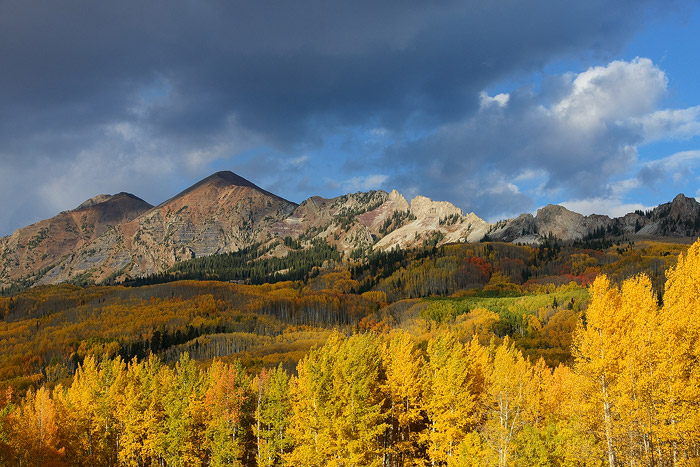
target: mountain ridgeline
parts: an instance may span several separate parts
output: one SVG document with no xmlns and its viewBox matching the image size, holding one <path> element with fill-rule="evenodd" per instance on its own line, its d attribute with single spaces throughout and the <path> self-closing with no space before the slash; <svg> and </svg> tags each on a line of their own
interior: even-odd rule
<svg viewBox="0 0 700 467">
<path fill-rule="evenodd" d="M 132 194 L 100 195 L 86 201 L 74 209 L 15 231 L 12 235 L 0 239 L 0 287 L 14 290 L 35 285 L 69 282 L 80 284 L 134 282 L 145 278 L 200 277 L 208 271 L 228 270 L 224 275 L 210 274 L 211 278 L 256 282 L 278 278 L 300 279 L 312 274 L 315 267 L 347 259 L 360 259 L 375 252 L 438 246 L 449 243 L 489 241 L 535 244 L 553 238 L 566 242 L 596 242 L 640 238 L 675 238 L 692 240 L 700 234 L 700 203 L 681 194 L 672 201 L 645 212 L 639 211 L 617 218 L 599 215 L 584 216 L 555 205 L 544 206 L 534 215 L 528 214 L 491 224 L 446 202 L 436 202 L 420 195 L 409 202 L 395 190 L 390 193 L 379 191 L 349 194 L 330 199 L 313 196 L 298 205 L 262 189 L 244 178 L 228 171 L 215 173 L 155 207 Z"/>
</svg>

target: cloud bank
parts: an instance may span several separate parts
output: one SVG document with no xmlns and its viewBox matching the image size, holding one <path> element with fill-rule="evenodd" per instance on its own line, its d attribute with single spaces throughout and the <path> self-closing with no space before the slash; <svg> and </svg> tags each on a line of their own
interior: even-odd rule
<svg viewBox="0 0 700 467">
<path fill-rule="evenodd" d="M 396 179 L 397 183 L 424 179 L 423 187 L 437 187 L 437 196 L 457 200 L 472 210 L 489 213 L 495 217 L 512 215 L 534 209 L 534 195 L 570 201 L 563 203 L 587 211 L 597 207 L 605 212 L 620 212 L 623 194 L 643 183 L 650 187 L 667 176 L 665 170 L 672 170 L 674 178 L 695 159 L 696 152 L 677 155 L 650 163 L 643 163 L 638 158 L 638 146 L 650 141 L 689 138 L 700 134 L 700 113 L 696 107 L 685 109 L 659 109 L 668 87 L 668 80 L 664 72 L 647 58 L 637 58 L 631 61 L 613 61 L 605 66 L 592 67 L 581 73 L 547 77 L 539 90 L 529 85 L 492 97 L 482 92 L 480 109 L 464 119 L 438 127 L 435 132 L 416 141 L 400 144 L 386 152 L 386 164 L 402 163 L 405 169 Z M 614 181 L 636 168 L 640 171 L 633 180 L 621 184 Z"/>
<path fill-rule="evenodd" d="M 537 71 L 557 59 L 596 60 L 612 57 L 648 21 L 686 4 L 648 0 L 565 2 L 534 0 L 409 2 L 358 1 L 329 3 L 316 0 L 277 3 L 232 1 L 106 2 L 67 0 L 62 2 L 0 1 L 0 197 L 3 201 L 0 234 L 74 206 L 98 193 L 128 190 L 155 204 L 215 169 L 229 168 L 296 201 L 322 186 L 324 170 L 343 189 L 384 186 L 421 191 L 478 209 L 511 205 L 513 209 L 531 205 L 533 200 L 514 179 L 530 171 L 542 171 L 543 190 L 556 191 L 572 180 L 580 189 L 575 196 L 584 196 L 603 185 L 604 176 L 616 174 L 635 159 L 634 145 L 642 138 L 658 138 L 672 127 L 679 137 L 696 133 L 697 108 L 654 114 L 653 109 L 666 88 L 664 73 L 645 60 L 590 69 L 586 74 L 554 77 L 539 89 L 523 88 L 491 96 L 481 93 L 497 82 Z M 339 142 L 366 131 L 358 145 L 365 152 L 348 154 Z M 620 87 L 626 78 L 641 78 L 644 89 Z M 626 108 L 601 105 L 608 96 Z M 636 125 L 616 122 L 636 117 Z M 599 112 L 584 118 L 580 112 Z M 641 103 L 630 99 L 643 94 Z"/>
</svg>

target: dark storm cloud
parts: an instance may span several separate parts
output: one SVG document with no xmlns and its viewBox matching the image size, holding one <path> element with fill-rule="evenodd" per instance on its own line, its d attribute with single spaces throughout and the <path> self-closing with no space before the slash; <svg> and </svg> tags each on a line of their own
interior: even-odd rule
<svg viewBox="0 0 700 467">
<path fill-rule="evenodd" d="M 152 108 L 149 121 L 158 132 L 181 134 L 217 133 L 232 114 L 239 124 L 278 142 L 298 142 L 306 137 L 305 126 L 311 117 L 332 117 L 342 124 L 360 123 L 369 116 L 379 116 L 384 126 L 400 125 L 411 115 L 442 121 L 464 112 L 477 91 L 492 80 L 515 70 L 540 66 L 555 54 L 592 47 L 605 51 L 608 44 L 617 45 L 644 11 L 645 2 L 521 2 L 396 2 L 185 2 L 60 2 L 4 1 L 0 7 L 0 53 L 4 70 L 0 77 L 4 137 L 36 132 L 38 126 L 64 132 L 75 126 L 92 125 L 134 116 L 132 108 L 152 84 L 167 83 L 169 94 Z"/>
<path fill-rule="evenodd" d="M 396 2 L 361 1 L 345 2 L 306 1 L 288 2 L 189 1 L 53 2 L 7 0 L 0 2 L 0 160 L 9 184 L 2 189 L 11 194 L 35 185 L 50 184 L 41 195 L 22 193 L 22 210 L 41 217 L 97 192 L 129 190 L 158 198 L 155 184 L 186 170 L 205 170 L 207 163 L 262 144 L 297 156 L 307 148 L 320 146 L 325 135 L 346 126 L 372 124 L 397 131 L 426 131 L 454 122 L 478 108 L 478 92 L 496 80 L 538 68 L 557 57 L 613 53 L 654 7 L 669 9 L 667 1 L 594 1 Z M 0 221 L 0 234 L 18 225 L 15 211 Z M 152 180 L 143 193 L 137 180 Z M 76 186 L 62 191 L 56 180 Z"/>
</svg>

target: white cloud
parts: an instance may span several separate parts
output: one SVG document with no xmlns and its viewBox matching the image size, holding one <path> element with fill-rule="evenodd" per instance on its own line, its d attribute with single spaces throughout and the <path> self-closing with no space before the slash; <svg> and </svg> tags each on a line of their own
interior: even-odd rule
<svg viewBox="0 0 700 467">
<path fill-rule="evenodd" d="M 288 161 L 289 165 L 296 168 L 300 168 L 304 166 L 307 162 L 311 160 L 311 156 L 307 154 L 304 154 L 296 158 L 293 158 Z"/>
<path fill-rule="evenodd" d="M 386 137 L 389 135 L 389 131 L 385 128 L 381 127 L 376 127 L 378 128 L 373 128 L 369 130 L 369 132 L 370 136 L 374 138 L 381 139 Z"/>
<path fill-rule="evenodd" d="M 485 91 L 479 94 L 480 108 L 459 121 L 441 126 L 433 134 L 392 149 L 388 154 L 394 158 L 389 163 L 401 163 L 404 170 L 403 179 L 418 179 L 423 192 L 439 198 L 452 200 L 466 209 L 489 216 L 491 212 L 517 213 L 536 197 L 555 197 L 602 208 L 609 212 L 619 212 L 623 197 L 640 184 L 659 179 L 667 170 L 669 178 L 685 180 L 689 175 L 687 166 L 694 163 L 696 153 L 682 154 L 647 167 L 639 159 L 639 147 L 650 140 L 691 137 L 698 132 L 700 108 L 661 109 L 662 101 L 667 94 L 668 80 L 666 74 L 648 58 L 637 58 L 630 61 L 615 60 L 604 66 L 592 67 L 580 73 L 545 77 L 540 88 L 523 86 L 506 94 L 491 97 Z M 480 196 L 479 193 L 493 193 L 499 180 L 506 180 L 520 191 L 508 190 L 509 196 Z M 639 177 L 629 176 L 639 170 Z M 623 176 L 625 180 L 613 183 Z"/>
<path fill-rule="evenodd" d="M 492 97 L 488 95 L 484 90 L 480 94 L 480 108 L 484 109 L 490 106 L 494 105 L 501 108 L 505 107 L 507 105 L 510 98 L 510 95 L 506 93 L 501 93 L 496 95 Z"/>
<path fill-rule="evenodd" d="M 640 182 L 652 187 L 670 178 L 676 184 L 686 181 L 691 178 L 693 169 L 700 165 L 700 149 L 680 152 L 643 164 L 639 171 L 637 178 Z"/>
<path fill-rule="evenodd" d="M 487 189 L 486 192 L 490 194 L 496 194 L 500 195 L 505 194 L 520 194 L 520 190 L 519 187 L 512 183 L 507 182 L 503 181 L 499 181 Z"/>
<path fill-rule="evenodd" d="M 611 217 L 620 217 L 636 210 L 648 210 L 652 208 L 651 206 L 646 206 L 640 203 L 625 203 L 618 197 L 610 198 L 593 198 L 577 200 L 571 200 L 558 203 L 572 211 L 585 215 L 596 214 L 607 215 Z"/>
<path fill-rule="evenodd" d="M 682 167 L 700 162 L 700 150 L 691 150 L 689 151 L 685 151 L 679 152 L 653 162 L 652 164 L 658 164 L 667 167 L 675 168 Z"/>
<path fill-rule="evenodd" d="M 530 181 L 543 179 L 547 177 L 547 172 L 542 169 L 533 170 L 535 169 L 526 169 L 518 175 L 514 179 L 513 177 L 513 182 L 517 183 Z"/>
<path fill-rule="evenodd" d="M 340 183 L 344 190 L 352 192 L 357 191 L 367 191 L 381 188 L 382 184 L 388 179 L 388 176 L 381 174 L 373 174 L 373 175 L 353 177 Z"/>
<path fill-rule="evenodd" d="M 630 62 L 622 61 L 614 61 L 605 66 L 592 67 L 573 78 L 569 94 L 553 106 L 551 110 L 556 119 L 583 130 L 587 130 L 607 123 L 616 122 L 644 115 L 654 110 L 660 98 L 665 94 L 668 82 L 665 73 L 657 67 L 647 58 L 637 58 Z"/>
<path fill-rule="evenodd" d="M 700 135 L 700 106 L 695 106 L 684 109 L 665 109 L 654 112 L 633 120 L 642 126 L 645 138 L 645 142 L 652 142 L 666 140 L 688 140 L 696 136 Z"/>
</svg>

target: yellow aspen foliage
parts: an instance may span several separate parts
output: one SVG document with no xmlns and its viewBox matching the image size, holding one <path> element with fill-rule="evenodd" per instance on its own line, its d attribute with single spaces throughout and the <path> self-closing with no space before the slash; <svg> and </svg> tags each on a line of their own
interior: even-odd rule
<svg viewBox="0 0 700 467">
<path fill-rule="evenodd" d="M 409 334 L 401 331 L 385 344 L 383 356 L 386 373 L 386 382 L 383 390 L 386 395 L 388 429 L 385 434 L 388 447 L 386 455 L 388 464 L 393 465 L 410 466 L 421 465 L 419 441 L 425 429 L 425 424 L 422 412 L 422 385 L 420 384 L 424 361 Z"/>
<path fill-rule="evenodd" d="M 333 422 L 333 414 L 337 412 L 338 406 L 342 403 L 333 392 L 333 369 L 336 362 L 336 356 L 345 338 L 337 332 L 330 335 L 325 345 L 321 348 L 313 348 L 297 365 L 297 376 L 290 381 L 290 396 L 292 403 L 292 411 L 288 432 L 294 445 L 293 449 L 284 456 L 285 464 L 297 466 L 326 466 L 335 456 L 332 447 L 332 439 L 331 426 Z"/>
<path fill-rule="evenodd" d="M 59 423 L 56 417 L 55 406 L 48 389 L 42 387 L 37 391 L 29 390 L 23 402 L 13 414 L 12 424 L 14 434 L 12 444 L 19 460 L 20 465 L 31 465 L 56 467 L 69 465 L 65 455 L 65 446 L 60 446 Z"/>
<path fill-rule="evenodd" d="M 568 419 L 574 413 L 579 404 L 576 388 L 575 377 L 572 373 L 571 369 L 567 366 L 560 364 L 554 369 L 543 374 L 543 385 L 540 394 L 540 410 L 544 417 L 557 420 Z"/>
<path fill-rule="evenodd" d="M 424 368 L 424 410 L 428 419 L 428 426 L 423 436 L 424 441 L 427 445 L 428 458 L 432 464 L 449 463 L 456 454 L 459 444 L 475 422 L 475 399 L 470 387 L 469 367 L 464 346 L 449 333 L 442 332 L 428 342 L 427 353 L 428 361 Z"/>
<path fill-rule="evenodd" d="M 129 365 L 127 378 L 122 392 L 120 396 L 115 415 L 120 428 L 120 435 L 119 464 L 127 466 L 139 466 L 146 457 L 143 447 L 148 427 L 145 415 L 149 405 L 147 397 L 142 388 L 145 379 L 144 364 L 133 362 Z M 86 382 L 76 385 L 75 380 L 70 392 L 75 391 L 75 395 L 71 397 L 79 400 L 80 394 L 85 390 Z M 92 373 L 92 365 L 88 366 L 87 359 L 81 369 L 84 376 Z M 88 450 L 92 444 L 90 437 L 86 434 Z"/>
<path fill-rule="evenodd" d="M 620 289 L 621 307 L 618 311 L 626 320 L 629 325 L 626 329 L 628 335 L 621 335 L 620 339 L 623 346 L 620 356 L 621 364 L 620 373 L 615 394 L 617 399 L 615 411 L 619 414 L 618 455 L 620 461 L 629 464 L 652 465 L 659 461 L 658 447 L 660 425 L 657 410 L 664 398 L 661 370 L 660 366 L 663 349 L 667 345 L 666 338 L 659 333 L 660 319 L 657 301 L 652 289 L 651 280 L 646 276 L 642 275 L 624 281 Z"/>
<path fill-rule="evenodd" d="M 482 344 L 487 344 L 491 336 L 491 330 L 494 324 L 501 320 L 498 314 L 484 308 L 476 307 L 467 313 L 463 313 L 458 315 L 455 320 L 455 331 L 458 332 L 468 338 L 472 336 L 477 336 Z"/>
<path fill-rule="evenodd" d="M 290 442 L 287 432 L 291 407 L 288 391 L 289 377 L 280 364 L 278 367 L 270 371 L 264 370 L 253 381 L 253 389 L 256 395 L 255 423 L 254 432 L 257 448 L 256 457 L 258 466 L 263 467 L 281 466 L 284 454 L 290 449 Z"/>
<path fill-rule="evenodd" d="M 487 405 L 486 421 L 482 429 L 482 433 L 492 452 L 493 458 L 492 464 L 504 467 L 509 464 L 515 438 L 524 427 L 535 419 L 536 413 L 537 386 L 531 365 L 523 357 L 520 351 L 515 348 L 513 343 L 506 337 L 501 345 L 496 348 L 487 382 L 485 401 Z"/>
<path fill-rule="evenodd" d="M 381 389 L 383 385 L 380 348 L 376 335 L 369 333 L 353 335 L 341 344 L 333 376 L 333 394 L 337 403 L 337 408 L 332 425 L 332 444 L 338 465 L 358 465 L 379 467 L 383 465 L 383 444 L 380 440 L 386 428 L 383 411 L 384 398 Z"/>
<path fill-rule="evenodd" d="M 674 463 L 680 464 L 690 457 L 697 457 L 700 444 L 700 358 L 700 240 L 690 247 L 685 255 L 680 257 L 676 266 L 667 271 L 667 281 L 665 287 L 661 320 L 661 333 L 666 344 L 663 353 L 662 371 L 665 377 L 663 388 L 666 392 L 659 415 L 662 428 L 660 440 L 663 444 L 663 448 Z"/>
<path fill-rule="evenodd" d="M 618 312 L 621 308 L 621 297 L 616 287 L 612 287 L 605 275 L 597 277 L 590 289 L 591 301 L 586 312 L 586 326 L 580 325 L 575 332 L 572 353 L 575 359 L 575 370 L 580 377 L 579 386 L 581 393 L 581 414 L 590 430 L 596 432 L 599 438 L 604 440 L 607 464 L 611 467 L 616 464 L 616 448 L 617 418 L 615 414 L 615 387 L 620 376 L 622 363 L 620 357 L 624 351 L 621 335 L 625 334 L 623 330 L 628 324 L 625 316 Z"/>
<path fill-rule="evenodd" d="M 377 337 L 371 334 L 362 334 L 346 339 L 338 333 L 333 333 L 323 347 L 311 351 L 297 366 L 298 377 L 293 379 L 290 389 L 293 410 L 289 427 L 289 432 L 295 448 L 285 456 L 285 463 L 292 465 L 357 465 L 380 466 L 383 460 L 383 434 L 387 426 L 383 421 L 383 407 L 381 353 Z"/>
<path fill-rule="evenodd" d="M 12 390 L 8 388 L 9 389 L 0 389 L 0 465 L 9 464 L 12 456 L 12 452 L 9 443 L 11 439 L 12 435 L 10 424 L 10 414 L 14 408 L 11 402 L 12 398 Z"/>
<path fill-rule="evenodd" d="M 168 377 L 160 383 L 167 389 L 163 401 L 164 416 L 163 449 L 163 457 L 168 466 L 195 466 L 201 464 L 202 458 L 200 451 L 204 440 L 199 436 L 204 431 L 202 411 L 203 387 L 196 365 L 185 352 L 175 366 L 175 371 L 164 373 Z M 214 410 L 223 409 L 227 421 L 234 416 L 227 412 L 232 409 L 228 406 L 235 406 L 235 391 L 235 381 L 231 383 L 229 374 L 215 381 L 215 388 L 220 388 L 225 392 L 223 405 L 221 400 L 215 397 L 207 401 L 210 408 Z"/>
<path fill-rule="evenodd" d="M 171 371 L 156 357 L 151 355 L 148 360 L 142 362 L 132 361 L 128 366 L 125 377 L 125 384 L 121 394 L 117 397 L 116 417 L 120 427 L 119 452 L 119 465 L 138 466 L 150 463 L 162 462 L 164 458 L 164 415 L 163 402 Z"/>
<path fill-rule="evenodd" d="M 123 392 L 125 381 L 125 364 L 118 358 L 111 360 L 106 358 L 100 363 L 92 356 L 88 356 L 79 367 L 66 394 L 66 403 L 70 408 L 76 438 L 73 449 L 73 454 L 79 460 L 88 464 L 105 464 L 116 463 L 118 455 L 118 444 L 119 428 L 116 416 L 116 406 Z"/>
<path fill-rule="evenodd" d="M 211 465 L 216 466 L 238 465 L 243 454 L 244 435 L 241 423 L 243 416 L 243 409 L 247 396 L 245 385 L 241 382 L 240 368 L 230 365 L 226 365 L 217 360 L 213 363 L 208 372 L 209 386 L 204 397 L 205 406 L 207 412 L 204 429 L 206 438 L 204 444 Z"/>
<path fill-rule="evenodd" d="M 579 383 L 580 418 L 584 423 L 580 431 L 591 430 L 602 443 L 607 465 L 680 465 L 698 459 L 700 442 L 700 371 L 698 367 L 700 328 L 700 245 L 696 243 L 668 274 L 663 306 L 660 310 L 649 278 L 642 275 L 625 280 L 619 289 L 610 285 L 604 276 L 597 278 L 591 288 L 591 301 L 585 315 L 586 324 L 579 326 L 574 337 L 575 372 Z"/>
<path fill-rule="evenodd" d="M 448 467 L 485 467 L 490 466 L 489 460 L 487 454 L 487 448 L 480 434 L 475 431 L 469 431 L 460 442 L 457 448 L 455 455 L 448 462 Z"/>
</svg>

